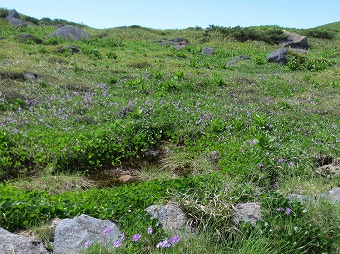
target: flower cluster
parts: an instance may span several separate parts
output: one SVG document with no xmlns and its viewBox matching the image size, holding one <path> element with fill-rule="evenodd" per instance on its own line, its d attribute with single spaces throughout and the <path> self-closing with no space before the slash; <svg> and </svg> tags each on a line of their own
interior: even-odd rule
<svg viewBox="0 0 340 254">
<path fill-rule="evenodd" d="M 160 242 L 156 245 L 156 248 L 168 248 L 177 243 L 180 241 L 180 237 L 177 235 L 175 236 L 174 236 L 168 239 L 166 239 Z"/>
<path fill-rule="evenodd" d="M 292 209 L 288 207 L 286 208 L 278 207 L 276 210 L 276 211 L 281 212 L 282 211 L 286 211 L 284 212 L 288 215 L 290 215 L 292 211 Z"/>
<path fill-rule="evenodd" d="M 180 236 L 176 235 L 172 237 L 164 240 L 160 242 L 156 245 L 156 248 L 168 248 L 172 246 L 180 241 Z M 118 239 L 112 242 L 112 246 L 116 248 L 120 247 L 122 245 L 125 238 L 125 234 L 123 233 L 121 234 L 120 234 Z M 105 226 L 101 233 L 104 237 L 112 233 L 114 231 L 109 226 Z M 134 242 L 138 242 L 141 238 L 142 240 L 142 234 L 137 233 L 139 234 L 134 234 L 131 241 Z M 84 244 L 84 248 L 86 249 L 90 247 L 93 243 L 87 240 Z M 150 236 L 153 233 L 153 229 L 151 226 L 147 228 L 147 232 Z"/>
</svg>

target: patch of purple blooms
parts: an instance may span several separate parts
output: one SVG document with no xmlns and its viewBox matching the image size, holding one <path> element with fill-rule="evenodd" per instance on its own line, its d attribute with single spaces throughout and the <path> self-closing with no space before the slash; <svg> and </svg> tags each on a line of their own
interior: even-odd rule
<svg viewBox="0 0 340 254">
<path fill-rule="evenodd" d="M 134 235 L 133 236 L 132 241 L 135 242 L 139 241 L 142 235 L 140 234 L 136 234 Z"/>
<path fill-rule="evenodd" d="M 105 226 L 101 233 L 103 234 L 101 235 L 106 235 L 112 233 L 112 228 L 108 227 L 110 226 Z"/>
<path fill-rule="evenodd" d="M 175 236 L 174 236 L 168 239 L 166 239 L 160 242 L 156 245 L 156 248 L 168 248 L 172 246 L 180 241 L 180 237 L 177 235 Z"/>
<path fill-rule="evenodd" d="M 292 211 L 292 209 L 288 207 L 286 208 L 278 207 L 276 210 L 276 211 L 281 212 L 282 211 L 286 211 L 284 212 L 288 215 L 290 215 Z"/>
</svg>

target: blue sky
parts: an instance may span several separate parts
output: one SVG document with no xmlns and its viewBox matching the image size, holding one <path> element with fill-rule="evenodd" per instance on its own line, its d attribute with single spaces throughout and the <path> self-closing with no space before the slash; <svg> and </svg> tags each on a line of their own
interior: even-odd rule
<svg viewBox="0 0 340 254">
<path fill-rule="evenodd" d="M 244 0 L 212 0 L 208 1 L 198 0 L 85 0 L 58 0 L 54 1 L 42 0 L 1 0 L 0 7 L 4 7 L 10 9 L 15 9 L 19 12 L 39 19 L 45 17 L 53 19 L 58 18 L 88 25 L 97 28 L 107 28 L 120 26 L 139 25 L 152 28 L 161 29 L 179 29 L 198 26 L 205 28 L 211 25 L 216 25 L 228 27 L 231 26 L 276 25 L 293 28 L 309 28 L 333 22 L 340 21 L 340 0 L 286 0 L 282 1 L 268 0 L 260 0 L 256 1 Z"/>
</svg>

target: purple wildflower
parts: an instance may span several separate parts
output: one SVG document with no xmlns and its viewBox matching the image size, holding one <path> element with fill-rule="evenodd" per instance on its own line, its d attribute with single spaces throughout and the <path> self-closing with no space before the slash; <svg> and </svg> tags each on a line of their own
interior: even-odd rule
<svg viewBox="0 0 340 254">
<path fill-rule="evenodd" d="M 159 247 L 163 248 L 166 248 L 171 247 L 171 243 L 166 239 L 167 240 L 164 240 L 160 242 L 156 245 L 156 248 L 161 248 Z"/>
<path fill-rule="evenodd" d="M 292 210 L 291 209 L 287 207 L 285 211 L 286 214 L 289 215 L 291 214 Z"/>
<path fill-rule="evenodd" d="M 125 235 L 126 234 L 122 233 L 120 235 L 120 240 L 122 240 L 123 241 L 125 237 Z"/>
<path fill-rule="evenodd" d="M 244 155 L 245 151 L 243 148 L 241 151 Z"/>
<path fill-rule="evenodd" d="M 280 158 L 279 161 L 279 163 L 283 163 L 285 160 L 282 158 Z"/>
<path fill-rule="evenodd" d="M 136 234 L 134 235 L 133 236 L 132 242 L 133 240 L 133 242 L 137 242 L 141 237 L 141 234 Z"/>
<path fill-rule="evenodd" d="M 170 240 L 172 244 L 175 244 L 179 242 L 180 241 L 180 237 L 177 235 L 175 236 L 173 236 Z"/>
<path fill-rule="evenodd" d="M 294 166 L 294 162 L 292 161 L 290 161 L 289 164 L 290 166 Z"/>
<path fill-rule="evenodd" d="M 102 232 L 102 235 L 106 235 L 112 233 L 112 228 L 108 227 L 110 226 L 104 226 L 106 227 L 102 230 L 101 234 Z"/>
<path fill-rule="evenodd" d="M 263 168 L 265 166 L 261 163 L 260 163 L 257 165 L 261 168 Z"/>
<path fill-rule="evenodd" d="M 281 207 L 279 207 L 275 210 L 279 212 L 281 211 L 283 211 L 285 210 Z"/>
<path fill-rule="evenodd" d="M 148 234 L 152 234 L 153 230 L 151 226 L 150 227 L 149 226 L 147 230 Z"/>
<path fill-rule="evenodd" d="M 254 140 L 250 140 L 249 143 L 253 145 L 257 144 L 256 143 L 256 141 Z"/>
<path fill-rule="evenodd" d="M 84 248 L 86 249 L 92 245 L 92 242 L 88 241 L 87 240 L 84 244 Z"/>
<path fill-rule="evenodd" d="M 116 247 L 116 248 L 121 246 L 122 244 L 122 239 L 119 239 L 113 242 L 113 246 Z"/>
<path fill-rule="evenodd" d="M 282 145 L 280 143 L 276 142 L 275 144 L 278 148 Z"/>
</svg>

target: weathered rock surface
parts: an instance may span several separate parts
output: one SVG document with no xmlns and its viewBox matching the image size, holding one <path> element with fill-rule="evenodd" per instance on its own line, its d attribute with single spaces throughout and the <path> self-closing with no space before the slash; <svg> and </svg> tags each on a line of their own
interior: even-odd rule
<svg viewBox="0 0 340 254">
<path fill-rule="evenodd" d="M 288 56 L 287 58 L 288 52 L 289 51 L 285 48 L 281 48 L 276 51 L 269 54 L 267 57 L 268 62 L 274 62 L 282 64 L 286 64 L 288 61 Z"/>
<path fill-rule="evenodd" d="M 331 202 L 333 203 L 340 202 L 340 187 L 336 187 L 327 192 L 319 196 L 326 199 L 327 199 Z"/>
<path fill-rule="evenodd" d="M 333 162 L 335 163 L 332 163 L 318 167 L 316 170 L 316 174 L 323 177 L 329 178 L 334 176 L 340 174 L 340 164 L 339 166 L 337 162 Z"/>
<path fill-rule="evenodd" d="M 2 228 L 0 228 L 0 252 L 1 254 L 5 253 L 26 254 L 47 254 L 49 253 L 45 248 L 41 242 L 33 240 L 20 235 L 13 234 L 6 230 Z"/>
<path fill-rule="evenodd" d="M 117 226 L 110 221 L 106 220 L 102 220 L 91 217 L 87 215 L 83 215 L 70 219 L 65 219 L 60 221 L 57 226 L 55 230 L 54 243 L 54 254 L 72 254 L 79 253 L 79 251 L 83 249 L 86 242 L 96 242 L 105 244 L 105 242 L 117 240 L 119 236 L 119 230 Z M 111 228 L 104 237 L 103 231 L 107 227 Z"/>
<path fill-rule="evenodd" d="M 318 196 L 314 198 L 310 196 L 306 195 L 296 194 L 292 194 L 287 197 L 290 200 L 294 201 L 298 201 L 302 203 L 307 202 L 315 202 L 319 200 L 321 198 L 328 200 L 333 203 L 337 203 L 340 202 L 340 187 L 334 187 L 334 188 L 325 193 L 323 193 Z"/>
<path fill-rule="evenodd" d="M 256 202 L 249 202 L 247 203 L 240 203 L 236 205 L 233 209 L 233 212 L 232 223 L 236 225 L 240 223 L 241 222 L 249 222 L 255 226 L 256 222 L 260 220 L 262 214 L 260 204 Z"/>
<path fill-rule="evenodd" d="M 206 55 L 214 55 L 215 51 L 215 48 L 205 47 L 204 49 L 203 47 L 201 54 Z"/>
<path fill-rule="evenodd" d="M 248 56 L 237 56 L 235 57 L 231 60 L 228 62 L 227 61 L 226 67 L 236 65 L 239 61 L 244 60 L 248 60 L 251 58 Z"/>
<path fill-rule="evenodd" d="M 41 44 L 42 42 L 42 40 L 41 39 L 30 34 L 20 34 L 16 36 L 16 39 L 21 43 L 32 43 Z"/>
<path fill-rule="evenodd" d="M 59 37 L 65 40 L 80 40 L 84 38 L 91 39 L 91 35 L 89 33 L 82 30 L 76 27 L 70 25 L 66 25 L 61 27 L 60 27 L 54 32 L 48 35 L 48 37 Z"/>
<path fill-rule="evenodd" d="M 179 207 L 172 205 L 153 205 L 147 208 L 146 207 L 146 211 L 154 218 L 158 219 L 166 231 L 173 232 L 180 230 L 184 230 L 188 232 L 192 232 L 190 227 L 186 225 L 187 221 L 186 215 L 183 212 Z"/>
<path fill-rule="evenodd" d="M 284 33 L 287 37 L 287 39 L 280 42 L 279 45 L 283 47 L 287 47 L 304 49 L 308 49 L 309 47 L 306 36 L 298 35 L 300 34 L 293 33 L 286 31 L 284 31 Z"/>
<path fill-rule="evenodd" d="M 189 40 L 188 40 L 184 38 L 176 38 L 172 40 L 165 40 L 157 41 L 161 44 L 160 45 L 164 46 L 169 45 L 174 46 L 177 50 L 181 50 L 184 47 L 188 46 L 190 44 Z"/>
<path fill-rule="evenodd" d="M 7 17 L 5 19 L 14 26 L 17 27 L 22 27 L 27 26 L 27 23 L 25 21 L 21 20 L 19 13 L 14 9 L 13 10 L 9 10 Z"/>
<path fill-rule="evenodd" d="M 64 52 L 68 51 L 72 54 L 76 54 L 80 53 L 80 48 L 77 46 L 72 46 L 68 45 L 70 46 L 63 46 L 57 49 L 56 51 L 59 53 L 66 53 Z"/>
</svg>

